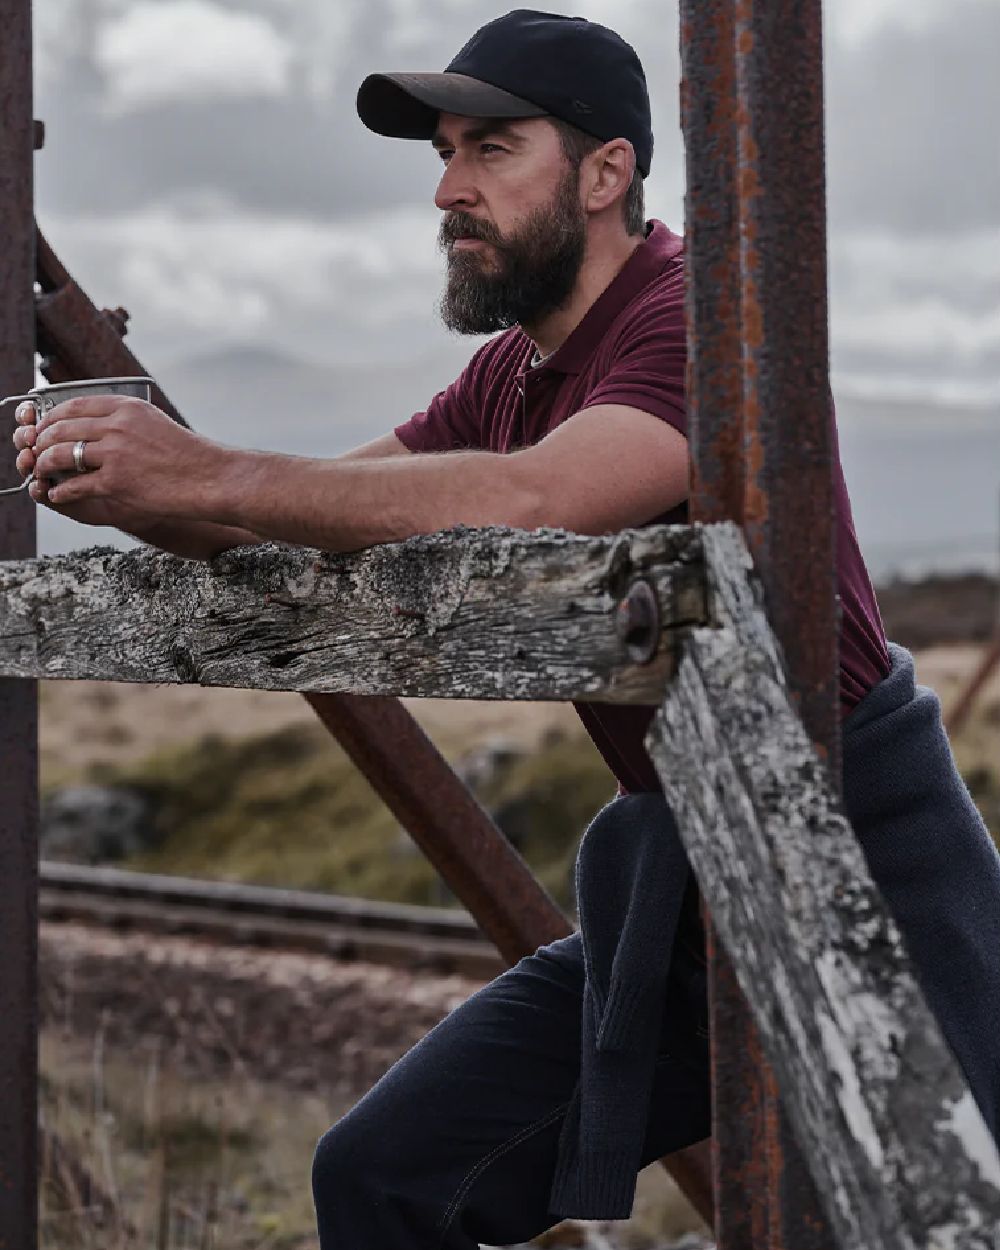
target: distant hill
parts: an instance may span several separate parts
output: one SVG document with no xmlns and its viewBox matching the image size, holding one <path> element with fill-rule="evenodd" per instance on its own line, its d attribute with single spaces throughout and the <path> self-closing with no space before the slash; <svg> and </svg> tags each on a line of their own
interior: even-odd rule
<svg viewBox="0 0 1000 1250">
<path fill-rule="evenodd" d="M 1000 413 L 985 409 L 857 398 L 847 393 L 837 403 L 841 457 L 863 554 L 874 579 L 883 581 L 896 573 L 917 578 L 929 571 L 1000 571 Z"/>
<path fill-rule="evenodd" d="M 458 375 L 476 346 L 457 340 L 454 350 L 406 363 L 331 365 L 302 360 L 276 350 L 246 345 L 215 350 L 176 364 L 161 372 L 160 381 L 193 427 L 223 443 L 309 455 L 336 454 L 386 432 L 421 409 Z"/>
<path fill-rule="evenodd" d="M 1000 541 L 997 534 L 1000 493 L 1000 414 L 974 409 L 858 397 L 845 386 L 837 401 L 841 454 L 859 539 L 874 580 L 885 580 L 897 572 L 916 577 L 930 570 L 997 570 Z M 302 359 L 265 345 L 243 344 L 211 349 L 158 370 L 158 380 L 196 430 L 226 445 L 321 457 L 335 455 L 383 434 L 422 408 L 457 376 L 481 339 L 455 339 L 443 350 L 416 360 L 405 360 L 405 345 L 397 345 L 383 363 L 325 363 Z M 132 542 L 116 531 L 81 527 L 42 509 L 39 518 L 39 548 L 44 554 L 104 542 L 128 547 Z"/>
</svg>

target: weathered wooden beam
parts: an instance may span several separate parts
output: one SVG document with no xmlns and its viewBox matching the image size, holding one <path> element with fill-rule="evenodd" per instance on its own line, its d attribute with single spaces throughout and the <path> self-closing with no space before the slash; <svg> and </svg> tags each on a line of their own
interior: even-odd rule
<svg viewBox="0 0 1000 1250">
<path fill-rule="evenodd" d="M 684 644 L 680 666 L 646 740 L 704 895 L 777 1074 L 783 1099 L 843 1250 L 984 1250 L 1000 1246 L 1000 1155 L 920 989 L 899 932 L 870 876 L 866 860 L 791 702 L 780 652 L 763 609 L 759 584 L 740 529 L 727 522 L 703 530 L 710 628 L 695 628 Z"/>
<path fill-rule="evenodd" d="M 591 538 L 556 530 L 456 529 L 345 555 L 269 544 L 226 551 L 207 564 L 144 548 L 123 552 L 106 547 L 35 560 L 0 564 L 0 676 L 88 679 L 263 689 L 512 700 L 587 700 L 658 704 L 674 666 L 678 638 L 691 624 L 705 621 L 699 531 L 679 525 Z M 623 604 L 642 582 L 651 588 L 658 620 L 628 619 Z M 634 653 L 647 636 L 656 650 L 651 662 L 637 665 Z"/>
</svg>

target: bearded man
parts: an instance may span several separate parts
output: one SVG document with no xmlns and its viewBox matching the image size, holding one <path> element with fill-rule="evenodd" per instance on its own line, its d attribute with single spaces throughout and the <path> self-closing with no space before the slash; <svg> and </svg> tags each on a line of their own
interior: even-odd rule
<svg viewBox="0 0 1000 1250">
<path fill-rule="evenodd" d="M 274 540 L 344 552 L 459 525 L 551 526 L 594 535 L 648 524 L 685 522 L 689 472 L 684 394 L 683 240 L 662 222 L 645 218 L 642 191 L 654 148 L 645 78 L 635 51 L 611 30 L 582 19 L 518 9 L 478 30 L 443 73 L 372 74 L 358 91 L 358 114 L 377 133 L 432 143 L 444 167 L 435 198 L 448 265 L 441 316 L 458 333 L 493 334 L 454 383 L 391 433 L 332 461 L 222 447 L 176 425 L 150 405 L 101 396 L 66 402 L 36 431 L 26 410 L 15 438 L 21 475 L 36 472 L 31 496 L 83 522 L 115 525 L 183 557 L 206 558 L 235 545 Z M 595 816 L 581 844 L 577 878 L 582 932 L 537 950 L 458 1007 L 395 1065 L 318 1143 L 313 1186 L 322 1250 L 463 1250 L 527 1240 L 567 1215 L 624 1219 L 631 1209 L 638 1168 L 710 1136 L 705 967 L 696 890 L 643 740 L 653 709 L 580 703 L 577 710 L 619 783 L 619 794 Z M 887 640 L 859 547 L 834 441 L 845 806 L 922 974 L 924 988 L 994 1133 L 1000 1096 L 997 1050 L 1000 861 L 947 753 L 937 704 L 914 688 L 912 656 Z M 74 469 L 73 444 L 84 443 L 86 471 L 47 490 L 46 474 Z"/>
</svg>

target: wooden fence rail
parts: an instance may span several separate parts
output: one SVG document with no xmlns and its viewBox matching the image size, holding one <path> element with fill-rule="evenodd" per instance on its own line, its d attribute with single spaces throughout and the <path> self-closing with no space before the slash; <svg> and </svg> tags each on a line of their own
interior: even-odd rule
<svg viewBox="0 0 1000 1250">
<path fill-rule="evenodd" d="M 87 679 L 283 690 L 515 700 L 586 700 L 658 704 L 676 661 L 679 639 L 690 625 L 705 623 L 699 529 L 677 525 L 590 538 L 561 531 L 452 530 L 344 555 L 267 544 L 225 551 L 208 563 L 186 560 L 145 547 L 123 552 L 108 547 L 0 565 L 0 676 Z M 647 585 L 657 606 L 649 620 L 630 620 L 630 595 Z M 650 662 L 636 665 L 632 650 L 645 632 L 656 651 Z"/>
</svg>

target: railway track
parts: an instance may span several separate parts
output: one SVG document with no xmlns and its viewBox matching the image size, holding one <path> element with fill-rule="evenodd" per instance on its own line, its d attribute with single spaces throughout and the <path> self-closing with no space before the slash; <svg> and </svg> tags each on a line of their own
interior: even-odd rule
<svg viewBox="0 0 1000 1250">
<path fill-rule="evenodd" d="M 442 975 L 455 973 L 489 979 L 506 966 L 466 911 L 392 904 L 313 892 L 134 872 L 115 868 L 84 866 L 43 860 L 40 864 L 39 916 L 45 921 L 75 921 L 114 929 L 193 936 L 228 944 L 318 951 L 340 959 L 374 962 Z"/>
</svg>

